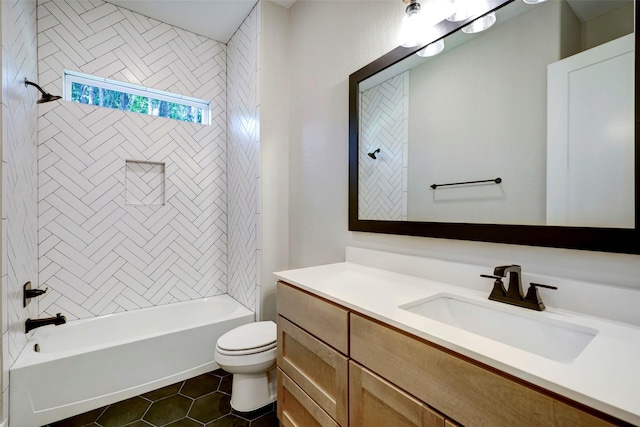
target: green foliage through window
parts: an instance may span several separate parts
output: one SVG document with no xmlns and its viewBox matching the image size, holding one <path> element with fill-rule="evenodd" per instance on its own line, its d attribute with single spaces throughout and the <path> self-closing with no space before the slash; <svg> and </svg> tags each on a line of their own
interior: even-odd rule
<svg viewBox="0 0 640 427">
<path fill-rule="evenodd" d="M 165 117 L 178 120 L 197 123 L 203 123 L 203 109 L 178 103 L 155 99 L 148 97 L 92 86 L 75 82 L 71 83 L 71 100 L 79 103 L 100 106 L 145 114 L 153 116 Z"/>
</svg>

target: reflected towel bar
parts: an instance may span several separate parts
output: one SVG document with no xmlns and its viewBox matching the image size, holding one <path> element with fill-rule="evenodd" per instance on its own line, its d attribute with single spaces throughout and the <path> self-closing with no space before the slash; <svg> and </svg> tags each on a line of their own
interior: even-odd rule
<svg viewBox="0 0 640 427">
<path fill-rule="evenodd" d="M 430 186 L 432 189 L 436 189 L 438 187 L 450 186 L 459 185 L 471 184 L 482 183 L 494 182 L 495 184 L 499 184 L 503 181 L 502 180 L 499 176 L 498 178 L 485 180 L 471 181 L 454 183 L 440 184 L 433 184 Z"/>
</svg>

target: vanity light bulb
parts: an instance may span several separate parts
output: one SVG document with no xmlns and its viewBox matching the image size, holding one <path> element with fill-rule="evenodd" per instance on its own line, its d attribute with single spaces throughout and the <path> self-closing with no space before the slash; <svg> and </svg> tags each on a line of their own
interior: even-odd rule
<svg viewBox="0 0 640 427">
<path fill-rule="evenodd" d="M 491 12 L 491 13 L 484 15 L 467 25 L 462 28 L 462 31 L 468 34 L 478 33 L 487 29 L 494 25 L 496 21 L 496 17 L 495 12 Z"/>
<path fill-rule="evenodd" d="M 404 47 L 414 47 L 424 43 L 427 35 L 425 30 L 429 27 L 425 27 L 424 14 L 419 12 L 404 15 L 401 30 L 400 41 L 400 45 Z"/>
<path fill-rule="evenodd" d="M 465 20 L 472 16 L 482 12 L 481 8 L 482 8 L 484 2 L 481 2 L 477 0 L 448 0 L 450 7 L 453 13 L 445 19 L 452 22 L 457 22 Z"/>
<path fill-rule="evenodd" d="M 428 45 L 424 48 L 417 52 L 417 55 L 423 57 L 429 57 L 434 56 L 440 53 L 444 48 L 444 38 L 437 41 Z"/>
<path fill-rule="evenodd" d="M 541 3 L 546 1 L 548 0 L 522 0 L 527 4 L 536 4 Z"/>
</svg>

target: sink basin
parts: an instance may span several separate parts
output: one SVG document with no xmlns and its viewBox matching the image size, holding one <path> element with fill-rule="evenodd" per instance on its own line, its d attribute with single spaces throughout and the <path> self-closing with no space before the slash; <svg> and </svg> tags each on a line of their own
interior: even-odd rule
<svg viewBox="0 0 640 427">
<path fill-rule="evenodd" d="M 489 301 L 482 302 L 448 294 L 439 294 L 433 297 L 403 305 L 399 308 L 428 318 L 517 348 L 558 362 L 569 363 L 576 359 L 597 334 L 597 330 L 545 317 L 542 313 L 536 312 L 527 313 L 527 309 L 507 306 L 501 307 L 502 303 Z"/>
</svg>

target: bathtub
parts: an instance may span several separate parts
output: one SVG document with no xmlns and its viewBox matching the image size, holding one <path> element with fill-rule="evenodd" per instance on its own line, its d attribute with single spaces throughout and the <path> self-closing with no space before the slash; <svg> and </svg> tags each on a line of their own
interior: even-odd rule
<svg viewBox="0 0 640 427">
<path fill-rule="evenodd" d="M 10 369 L 9 396 L 10 404 L 9 427 L 37 427 L 144 393 L 219 368 L 214 361 L 215 343 L 221 335 L 238 326 L 254 321 L 255 314 L 227 295 L 222 295 L 209 298 L 72 321 L 60 326 L 46 326 L 36 329 L 26 346 Z"/>
</svg>

